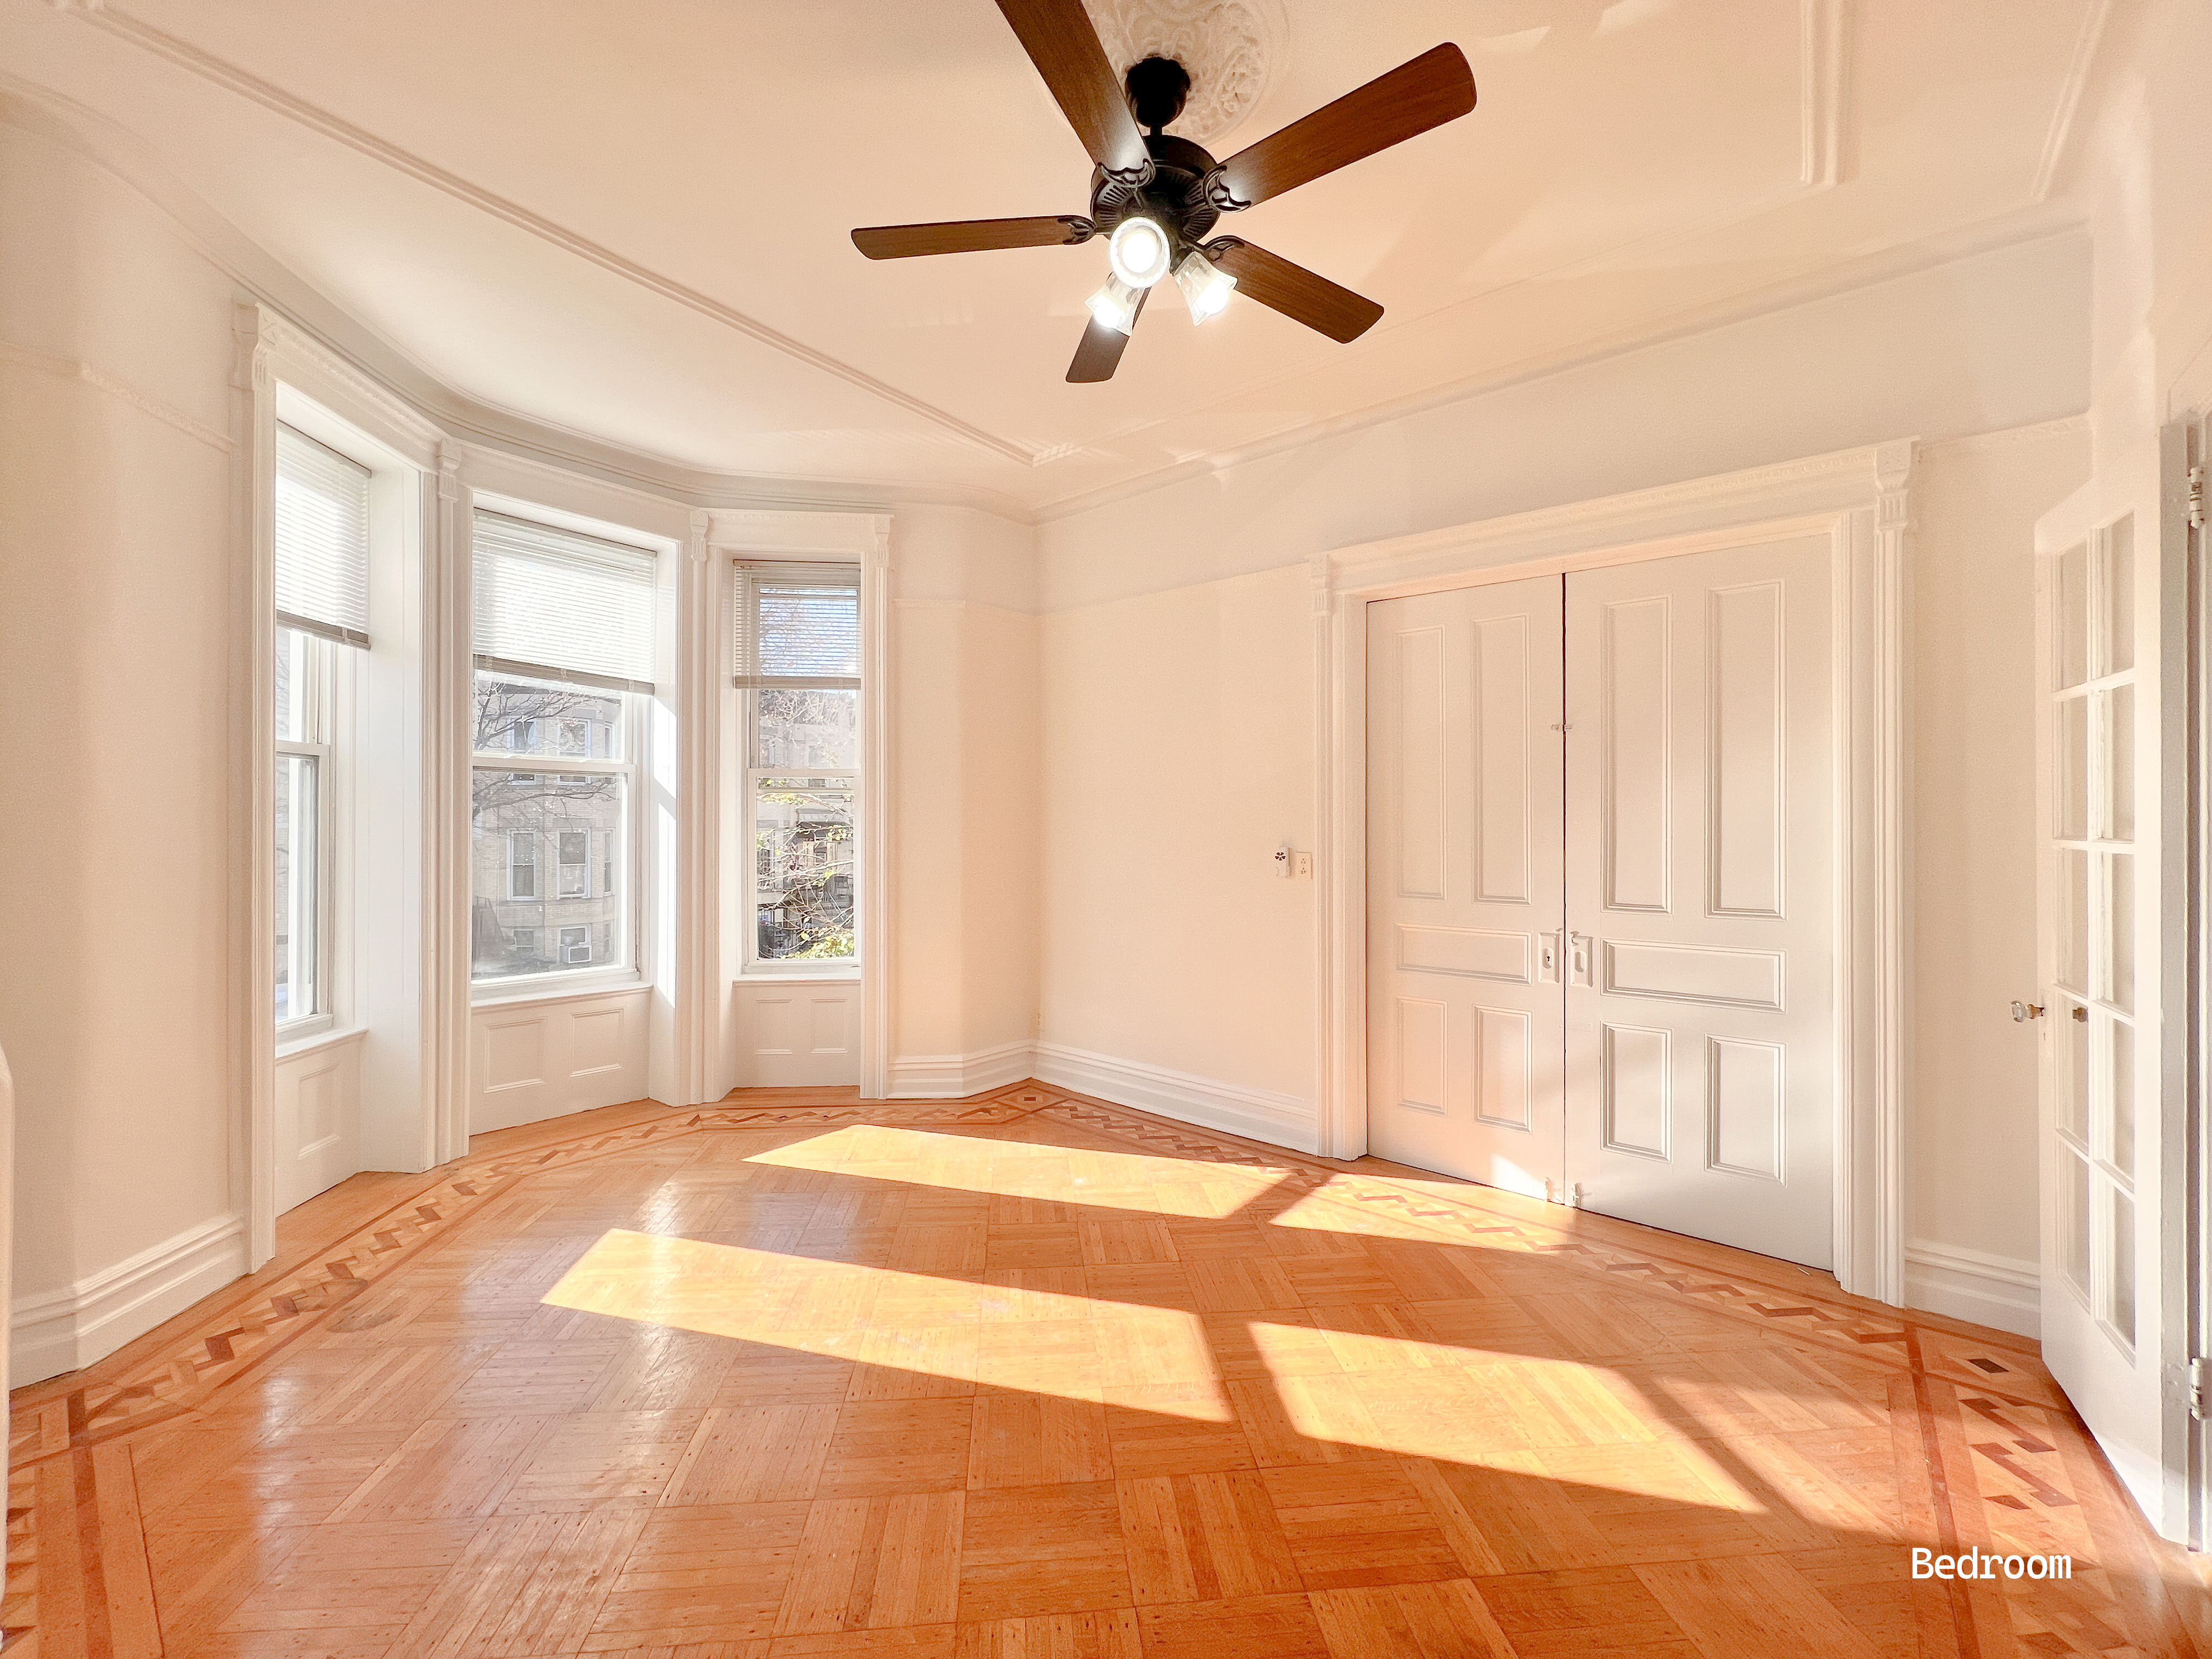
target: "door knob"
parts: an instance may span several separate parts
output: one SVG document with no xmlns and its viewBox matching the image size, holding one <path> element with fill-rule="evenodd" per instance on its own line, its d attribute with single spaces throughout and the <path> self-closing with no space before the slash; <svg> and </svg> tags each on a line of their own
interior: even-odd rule
<svg viewBox="0 0 2212 1659">
<path fill-rule="evenodd" d="M 2011 1005 L 2011 1017 L 2015 1023 L 2022 1023 L 2042 1017 L 2045 1012 L 2045 1006 L 2014 1000 Z"/>
</svg>

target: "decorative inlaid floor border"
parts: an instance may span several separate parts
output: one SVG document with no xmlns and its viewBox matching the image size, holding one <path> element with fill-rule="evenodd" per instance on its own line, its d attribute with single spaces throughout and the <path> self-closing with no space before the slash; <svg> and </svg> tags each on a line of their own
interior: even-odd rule
<svg viewBox="0 0 2212 1659">
<path fill-rule="evenodd" d="M 33 1659 L 40 1621 L 40 1513 L 51 1507 L 78 1515 L 77 1535 L 58 1541 L 78 1576 L 71 1598 L 89 1597 L 99 1565 L 98 1528 L 85 1534 L 86 1502 L 104 1463 L 124 1453 L 109 1443 L 191 1412 L 319 1327 L 331 1315 L 534 1176 L 651 1149 L 712 1131 L 870 1125 L 954 1130 L 1055 1123 L 1150 1154 L 1281 1170 L 1324 1204 L 1388 1213 L 1395 1229 L 1413 1229 L 1433 1241 L 1540 1256 L 1589 1277 L 1875 1364 L 1893 1375 L 1892 1398 L 1915 1401 L 1924 1423 L 1930 1383 L 1991 1427 L 1970 1449 L 2004 1478 L 1985 1497 L 2012 1510 L 2070 1508 L 2078 1501 L 2021 1462 L 2019 1452 L 2051 1451 L 2004 1414 L 2022 1408 L 2079 1423 L 2023 1342 L 1853 1298 L 1820 1278 L 1784 1291 L 1751 1273 L 1733 1276 L 1693 1259 L 1707 1248 L 1688 1240 L 1676 1255 L 1656 1231 L 1633 1246 L 1575 1235 L 1585 1218 L 1567 1212 L 1556 1224 L 1477 1186 L 1451 1187 L 1377 1174 L 1212 1133 L 1028 1081 L 968 1100 L 945 1103 L 726 1105 L 666 1113 L 623 1127 L 458 1161 L 423 1189 L 343 1236 L 273 1283 L 231 1298 L 148 1355 L 87 1367 L 71 1388 L 32 1385 L 12 1422 L 8 1516 L 9 1583 L 0 1609 L 0 1637 L 15 1659 Z M 1960 1634 L 1971 1639 L 1972 1613 L 1962 1610 Z"/>
<path fill-rule="evenodd" d="M 1880 1361 L 1907 1372 L 1921 1370 L 2014 1404 L 2071 1409 L 2032 1359 L 2032 1346 L 1999 1332 L 1963 1336 L 1949 1321 L 1938 1322 L 1844 1293 L 1829 1279 L 1810 1277 L 1786 1291 L 1729 1275 L 1665 1252 L 1663 1231 L 1641 1228 L 1659 1248 L 1630 1248 L 1573 1237 L 1571 1211 L 1555 1224 L 1509 1212 L 1474 1184 L 1449 1189 L 1362 1172 L 1162 1120 L 1109 1103 L 1054 1091 L 1029 1102 L 1038 1114 L 1161 1154 L 1263 1167 L 1302 1168 L 1326 1176 L 1346 1176 L 1368 1190 L 1332 1194 L 1331 1201 L 1389 1212 L 1395 1223 L 1418 1224 L 1440 1243 L 1537 1253 L 1650 1294 Z"/>
</svg>

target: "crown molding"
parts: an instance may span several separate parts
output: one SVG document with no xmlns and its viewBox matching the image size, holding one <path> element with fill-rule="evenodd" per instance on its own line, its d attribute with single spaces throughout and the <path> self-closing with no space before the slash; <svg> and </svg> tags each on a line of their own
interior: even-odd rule
<svg viewBox="0 0 2212 1659">
<path fill-rule="evenodd" d="M 1051 523 L 1138 497 L 1193 477 L 1208 476 L 1329 439 L 1350 435 L 1447 405 L 1469 402 L 1571 372 L 1613 362 L 1863 289 L 1874 289 L 1967 261 L 2078 234 L 2083 228 L 2080 213 L 2062 204 L 2036 206 L 1962 231 L 1746 290 L 1741 295 L 1671 314 L 1655 322 L 1326 419 L 1296 422 L 1243 445 L 1198 455 L 1154 471 L 1039 504 L 1029 512 L 1033 523 Z"/>
<path fill-rule="evenodd" d="M 1954 457 L 1993 453 L 2064 435 L 2087 437 L 2092 428 L 2089 416 L 2085 413 L 2039 422 L 1971 434 L 1922 443 L 1917 453 L 1923 460 L 1939 461 Z"/>
<path fill-rule="evenodd" d="M 2032 198 L 2039 203 L 2049 197 L 2068 150 L 2081 104 L 2112 9 L 2112 0 L 2094 0 L 2076 40 L 2040 153 Z"/>
<path fill-rule="evenodd" d="M 381 383 L 446 432 L 472 445 L 679 504 L 710 508 L 755 506 L 799 511 L 874 510 L 900 505 L 962 507 L 1029 526 L 1073 517 L 1194 477 L 1662 346 L 1833 296 L 2080 231 L 2081 211 L 2066 202 L 2038 204 L 1936 238 L 1800 274 L 1496 368 L 1320 420 L 1292 420 L 1269 434 L 1034 505 L 988 486 L 848 480 L 702 469 L 473 398 L 447 385 L 436 371 L 283 264 L 211 209 L 165 167 L 140 136 L 64 94 L 0 72 L 0 119 L 78 154 L 164 211 L 199 252 L 369 380 Z M 1800 177 L 1783 194 L 1794 198 L 1850 176 L 1849 58 L 1854 0 L 1799 0 L 1802 90 Z M 51 0 L 51 4 L 127 36 L 161 34 L 98 0 Z M 1086 447 L 1073 443 L 1012 453 L 1038 469 Z M 2087 27 L 2070 76 L 2086 82 L 2096 56 Z M 2114 1 L 2097 0 L 2098 33 Z M 221 63 L 178 40 L 179 50 Z M 282 103 L 289 95 L 256 82 Z"/>
<path fill-rule="evenodd" d="M 66 95 L 0 72 L 0 124 L 70 155 L 147 203 L 193 251 L 252 295 L 267 321 L 294 341 L 308 343 L 316 368 L 383 409 L 407 411 L 404 424 L 428 426 L 447 438 L 526 464 L 580 474 L 615 488 L 694 507 L 775 507 L 797 510 L 887 510 L 896 505 L 957 506 L 1026 525 L 1036 520 L 1027 506 L 1000 491 L 974 485 L 898 483 L 723 471 L 691 466 L 471 398 L 279 261 L 214 210 L 164 167 L 138 136 Z"/>
<path fill-rule="evenodd" d="M 826 374 L 922 419 L 955 438 L 1024 466 L 1034 464 L 1035 451 L 979 427 L 781 331 L 706 294 L 660 274 L 514 202 L 489 191 L 102 0 L 70 0 L 57 8 L 222 88 L 674 303 L 680 305 L 799 363 Z"/>
</svg>

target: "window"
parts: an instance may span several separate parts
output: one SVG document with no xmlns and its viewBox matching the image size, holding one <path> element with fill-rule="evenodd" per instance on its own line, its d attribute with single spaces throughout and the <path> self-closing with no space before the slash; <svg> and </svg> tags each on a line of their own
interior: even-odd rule
<svg viewBox="0 0 2212 1659">
<path fill-rule="evenodd" d="M 299 1036 L 331 1018 L 332 800 L 336 772 L 333 738 L 341 651 L 368 646 L 368 469 L 287 425 L 276 429 L 272 577 L 276 627 L 272 670 L 274 712 L 273 994 L 280 1037 Z"/>
<path fill-rule="evenodd" d="M 563 900 L 590 898 L 589 830 L 576 830 L 558 831 L 558 896 Z"/>
<path fill-rule="evenodd" d="M 517 900 L 534 900 L 537 896 L 537 834 L 530 830 L 517 830 L 508 836 L 507 897 Z M 507 781 L 511 783 L 531 781 L 531 774 L 509 774 Z"/>
<path fill-rule="evenodd" d="M 642 736 L 641 696 L 652 690 L 654 555 L 592 537 L 479 509 L 473 516 L 475 653 L 472 922 L 473 978 L 481 982 L 625 966 L 634 962 L 637 781 Z"/>
<path fill-rule="evenodd" d="M 745 706 L 739 741 L 744 745 L 744 814 L 753 840 L 754 921 L 747 962 L 756 967 L 797 961 L 847 965 L 854 962 L 854 809 L 860 759 L 859 569 L 849 565 L 740 563 L 736 567 L 735 674 Z"/>
</svg>

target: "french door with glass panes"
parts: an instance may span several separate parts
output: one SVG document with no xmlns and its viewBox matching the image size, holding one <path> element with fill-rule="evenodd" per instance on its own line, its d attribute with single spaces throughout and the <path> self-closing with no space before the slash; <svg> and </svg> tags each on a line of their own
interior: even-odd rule
<svg viewBox="0 0 2212 1659">
<path fill-rule="evenodd" d="M 2040 1333 L 2046 1363 L 2148 1514 L 2160 1516 L 2166 1429 L 2160 1405 L 2160 689 L 2154 617 L 2160 574 L 2157 456 L 2154 451 L 2113 465 L 2038 525 L 2039 947 L 2043 1203 Z"/>
</svg>

